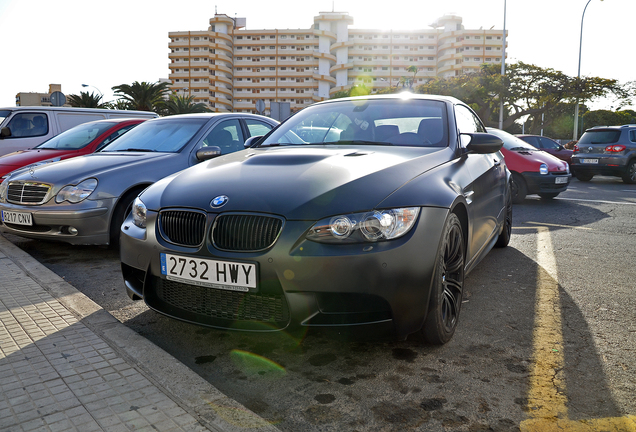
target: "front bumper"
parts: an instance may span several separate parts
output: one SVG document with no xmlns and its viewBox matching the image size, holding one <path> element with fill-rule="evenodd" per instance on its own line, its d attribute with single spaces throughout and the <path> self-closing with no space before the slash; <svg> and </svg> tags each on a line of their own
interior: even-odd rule
<svg viewBox="0 0 636 432">
<path fill-rule="evenodd" d="M 143 298 L 149 307 L 165 315 L 185 321 L 217 328 L 262 331 L 277 331 L 297 327 L 379 326 L 389 326 L 397 337 L 403 337 L 420 329 L 426 316 L 434 266 L 442 229 L 448 210 L 441 208 L 422 208 L 417 225 L 404 237 L 385 242 L 343 245 L 322 244 L 305 240 L 305 235 L 313 221 L 287 221 L 275 245 L 266 251 L 254 253 L 223 252 L 214 248 L 207 238 L 203 246 L 190 248 L 172 245 L 156 234 L 156 213 L 148 211 L 147 229 L 141 229 L 133 225 L 130 217 L 123 223 L 120 253 L 124 280 L 128 294 L 132 299 Z M 256 289 L 246 293 L 201 287 L 169 281 L 161 274 L 160 252 L 191 257 L 257 263 L 259 283 Z M 210 215 L 207 222 L 208 232 L 215 216 Z"/>
<path fill-rule="evenodd" d="M 109 228 L 112 210 L 116 199 L 103 199 L 101 200 L 85 200 L 77 204 L 48 204 L 37 206 L 16 205 L 8 203 L 0 203 L 0 210 L 28 213 L 32 215 L 33 222 L 31 226 L 6 223 L 0 223 L 0 231 L 28 238 L 61 241 L 72 244 L 80 245 L 109 244 Z"/>
<path fill-rule="evenodd" d="M 559 173 L 558 174 L 552 173 L 545 175 L 535 172 L 523 172 L 523 176 L 526 182 L 528 194 L 549 193 L 559 193 L 566 190 L 571 180 L 572 176 L 571 174 Z M 557 183 L 557 181 L 561 181 L 563 183 Z"/>
</svg>

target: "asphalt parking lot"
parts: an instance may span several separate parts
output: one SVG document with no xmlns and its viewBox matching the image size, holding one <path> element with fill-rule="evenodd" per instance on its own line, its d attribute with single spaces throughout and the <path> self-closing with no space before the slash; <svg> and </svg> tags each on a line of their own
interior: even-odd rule
<svg viewBox="0 0 636 432">
<path fill-rule="evenodd" d="M 628 430 L 628 417 L 636 414 L 636 301 L 633 247 L 636 230 L 636 187 L 609 177 L 596 177 L 589 183 L 573 181 L 569 190 L 550 202 L 531 196 L 514 208 L 513 236 L 509 248 L 494 251 L 468 276 L 462 314 L 455 338 L 443 347 L 426 346 L 413 337 L 401 343 L 379 335 L 314 332 L 300 340 L 288 334 L 260 335 L 213 330 L 168 319 L 127 298 L 122 285 L 116 252 L 103 248 L 73 246 L 27 240 L 16 237 L 7 237 L 107 310 L 120 321 L 164 349 L 221 390 L 284 431 L 321 431 L 488 430 L 503 431 L 531 428 L 543 430 L 543 419 L 557 419 L 565 430 L 578 420 L 585 420 L 592 430 Z"/>
</svg>

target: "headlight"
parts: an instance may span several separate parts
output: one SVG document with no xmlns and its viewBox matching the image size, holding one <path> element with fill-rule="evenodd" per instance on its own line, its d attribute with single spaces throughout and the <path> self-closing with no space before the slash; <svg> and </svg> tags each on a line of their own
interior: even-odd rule
<svg viewBox="0 0 636 432">
<path fill-rule="evenodd" d="M 568 163 L 566 161 L 565 165 L 565 169 L 567 174 L 571 173 L 570 172 L 570 168 Z"/>
<path fill-rule="evenodd" d="M 8 184 L 8 180 L 10 176 L 11 175 L 6 175 L 2 177 L 0 185 L 0 202 L 6 202 L 6 195 Z"/>
<path fill-rule="evenodd" d="M 307 239 L 318 242 L 331 243 L 345 243 L 372 242 L 399 238 L 408 232 L 414 225 L 420 210 L 420 207 L 411 207 L 342 215 L 326 218 L 316 223 L 307 234 Z"/>
<path fill-rule="evenodd" d="M 540 174 L 545 175 L 549 174 L 548 173 L 548 168 L 547 164 L 544 163 L 540 165 Z"/>
<path fill-rule="evenodd" d="M 61 203 L 65 201 L 72 203 L 78 203 L 87 198 L 95 189 L 97 185 L 97 179 L 92 178 L 83 181 L 76 185 L 68 185 L 62 188 L 57 194 L 55 199 L 56 203 Z"/>
<path fill-rule="evenodd" d="M 131 211 L 133 219 L 133 223 L 137 226 L 141 228 L 146 228 L 146 214 L 147 208 L 141 199 L 138 197 L 134 200 Z"/>
</svg>

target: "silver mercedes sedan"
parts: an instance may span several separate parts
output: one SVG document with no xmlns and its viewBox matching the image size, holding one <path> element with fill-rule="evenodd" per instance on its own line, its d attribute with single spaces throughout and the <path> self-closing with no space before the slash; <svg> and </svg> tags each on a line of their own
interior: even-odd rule
<svg viewBox="0 0 636 432">
<path fill-rule="evenodd" d="M 5 176 L 0 186 L 1 231 L 29 238 L 65 241 L 72 244 L 118 245 L 121 225 L 136 196 L 154 182 L 212 157 L 244 149 L 244 143 L 249 137 L 265 135 L 279 123 L 271 118 L 250 114 L 228 113 L 178 115 L 150 120 L 134 129 L 97 153 L 39 166 L 31 165 Z"/>
</svg>

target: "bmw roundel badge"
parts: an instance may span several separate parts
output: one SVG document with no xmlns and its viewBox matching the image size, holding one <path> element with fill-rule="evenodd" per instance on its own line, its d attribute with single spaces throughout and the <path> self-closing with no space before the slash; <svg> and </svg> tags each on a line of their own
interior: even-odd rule
<svg viewBox="0 0 636 432">
<path fill-rule="evenodd" d="M 210 202 L 210 206 L 213 208 L 219 208 L 225 205 L 229 200 L 229 198 L 225 195 L 221 195 L 216 197 Z"/>
</svg>

